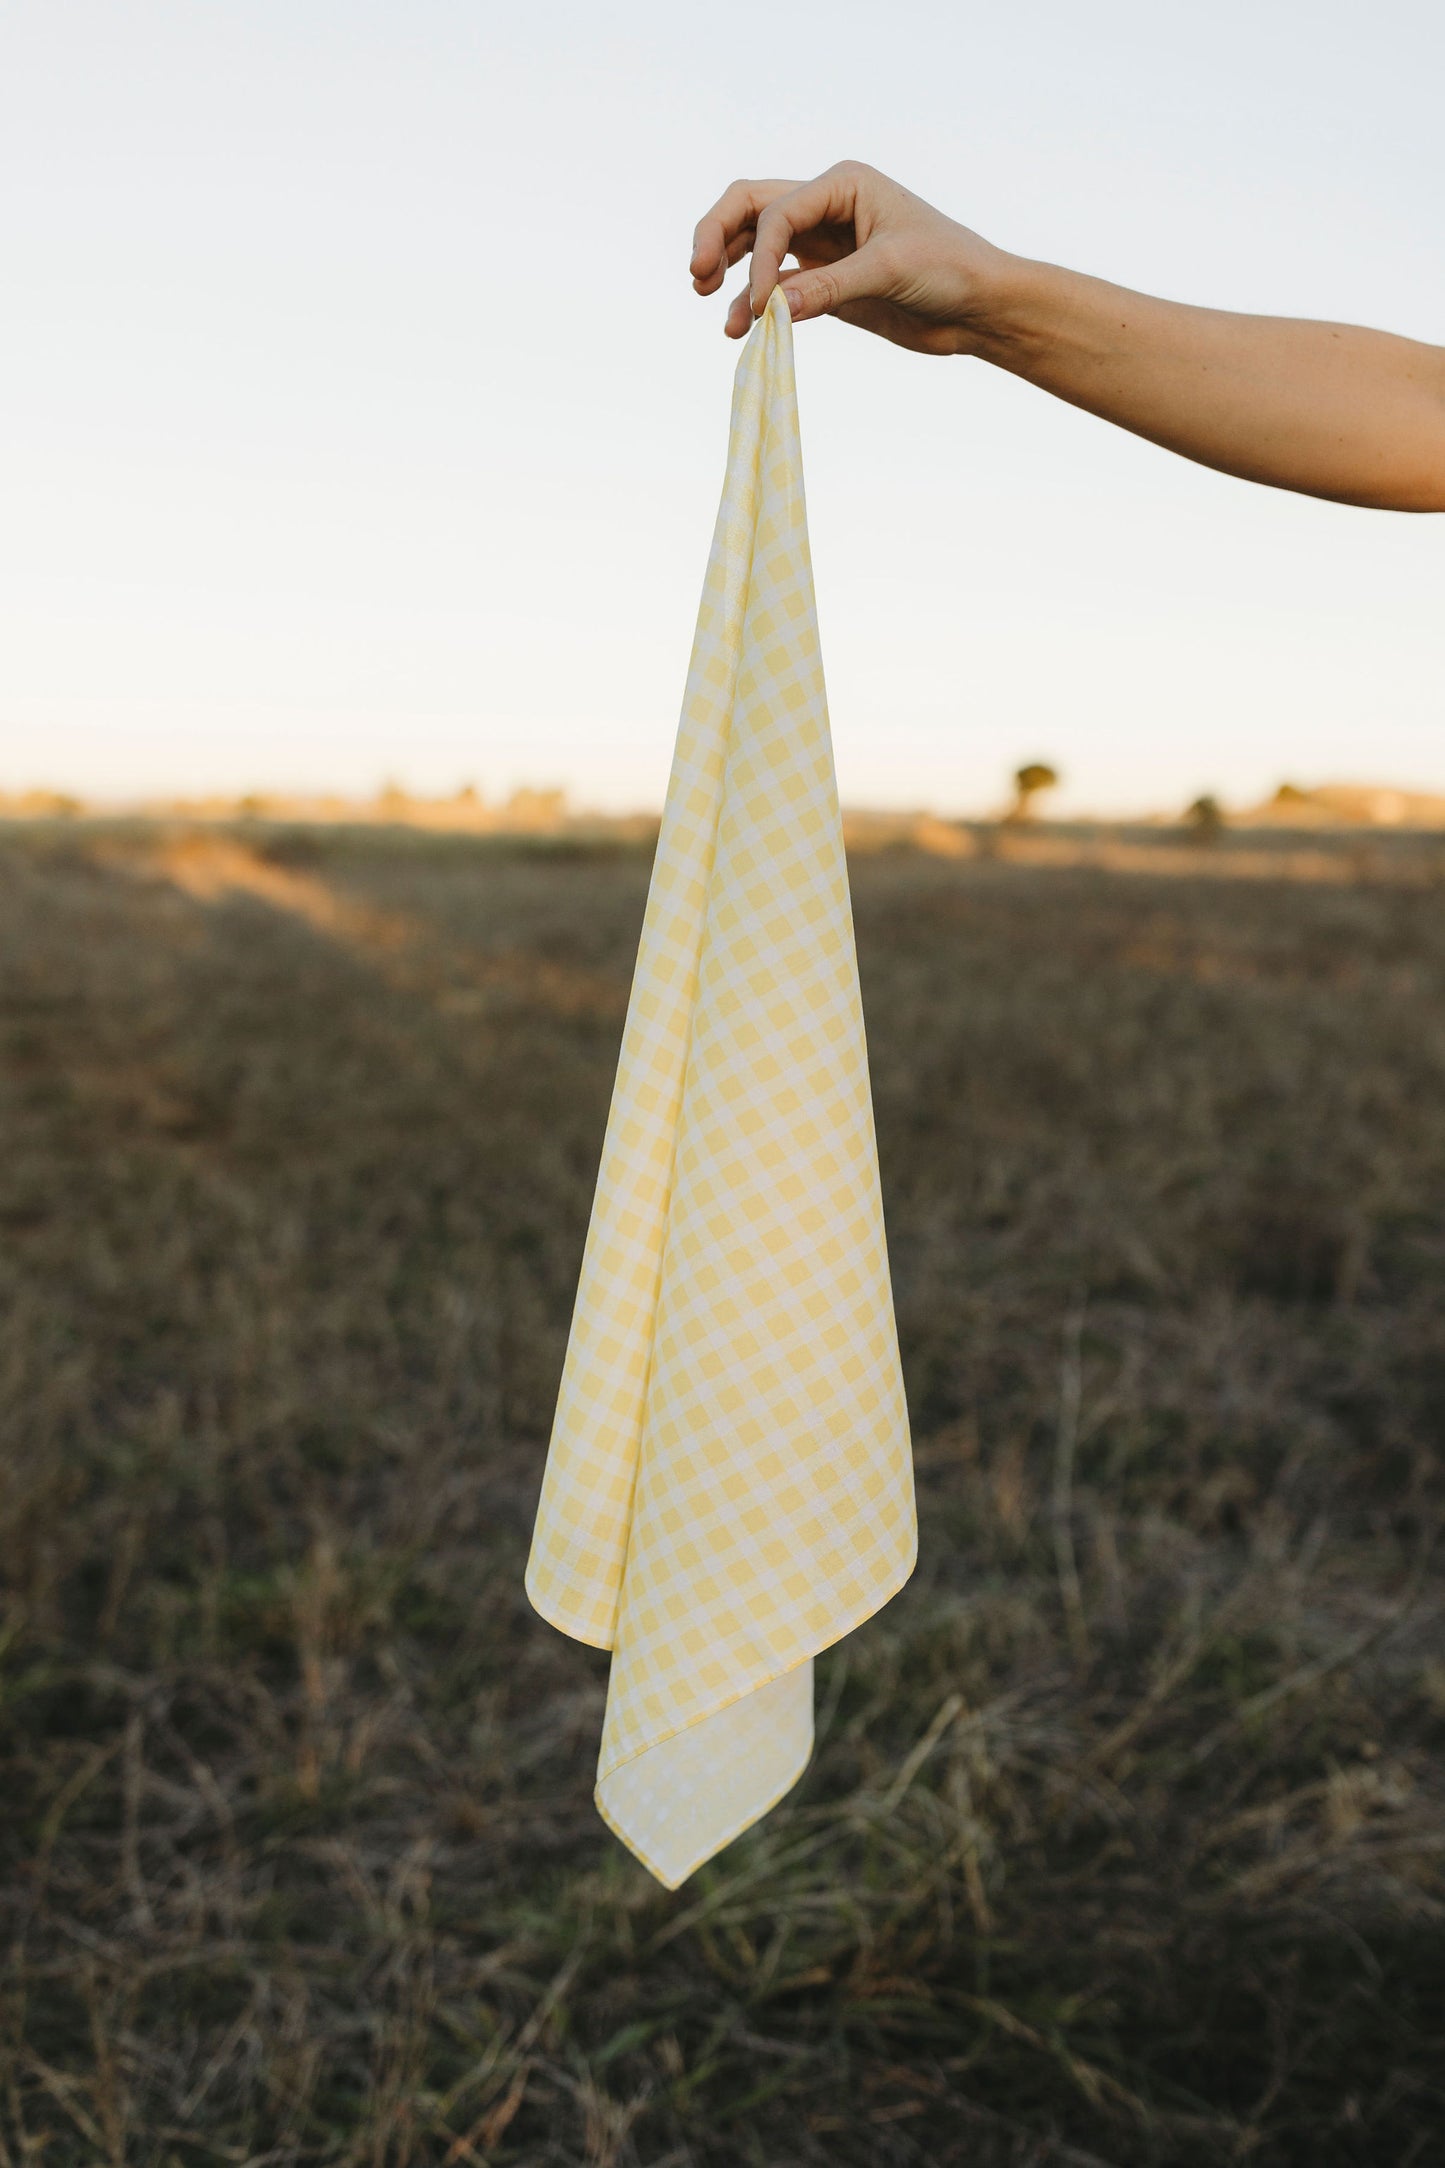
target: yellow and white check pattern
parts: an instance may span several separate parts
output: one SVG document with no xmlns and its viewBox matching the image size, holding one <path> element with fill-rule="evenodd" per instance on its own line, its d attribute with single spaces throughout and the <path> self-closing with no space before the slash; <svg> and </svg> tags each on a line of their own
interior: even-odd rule
<svg viewBox="0 0 1445 2168">
<path fill-rule="evenodd" d="M 726 480 L 703 595 L 526 1582 L 533 1605 L 562 1631 L 614 1651 L 596 1795 L 602 1817 L 669 1888 L 758 1818 L 796 1781 L 812 1751 L 812 1658 L 878 1609 L 909 1576 L 917 1550 L 911 1452 L 890 1285 L 853 931 L 808 549 L 789 312 L 779 291 L 747 341 L 736 375 Z"/>
</svg>

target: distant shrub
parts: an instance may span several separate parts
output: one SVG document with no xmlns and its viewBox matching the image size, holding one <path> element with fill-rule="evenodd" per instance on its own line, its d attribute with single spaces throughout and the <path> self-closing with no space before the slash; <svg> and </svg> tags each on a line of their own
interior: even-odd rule
<svg viewBox="0 0 1445 2168">
<path fill-rule="evenodd" d="M 1203 794 L 1191 803 L 1184 815 L 1185 822 L 1192 829 L 1197 840 L 1206 843 L 1217 842 L 1224 831 L 1226 819 L 1219 801 L 1211 794 Z"/>
</svg>

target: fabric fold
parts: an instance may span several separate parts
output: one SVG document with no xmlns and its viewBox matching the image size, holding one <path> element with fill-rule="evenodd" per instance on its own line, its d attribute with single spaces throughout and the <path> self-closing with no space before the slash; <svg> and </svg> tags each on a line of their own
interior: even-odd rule
<svg viewBox="0 0 1445 2168">
<path fill-rule="evenodd" d="M 533 1606 L 563 1632 L 614 1651 L 595 1797 L 604 1819 L 662 1883 L 674 1888 L 792 1787 L 812 1752 L 812 1658 L 877 1610 L 910 1575 L 917 1550 L 911 1451 L 890 1284 L 848 882 L 820 655 L 804 503 L 789 311 L 779 289 L 748 339 L 736 372 L 726 478 L 703 593 L 526 1580 Z"/>
</svg>

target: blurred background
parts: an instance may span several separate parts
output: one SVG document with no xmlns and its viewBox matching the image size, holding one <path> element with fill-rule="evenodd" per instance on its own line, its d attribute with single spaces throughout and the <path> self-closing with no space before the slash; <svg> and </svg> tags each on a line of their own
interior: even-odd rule
<svg viewBox="0 0 1445 2168">
<path fill-rule="evenodd" d="M 736 173 L 814 173 L 842 155 L 865 157 L 1002 245 L 1158 293 L 1221 307 L 1345 319 L 1443 340 L 1436 107 L 1445 29 L 1431 9 L 1227 1 L 1197 19 L 1112 0 L 1086 13 L 1044 0 L 1008 9 L 736 7 L 724 21 L 657 4 L 517 11 L 456 0 L 43 7 L 18 0 L 0 27 L 0 235 L 9 305 L 0 387 L 4 474 L 0 782 L 116 797 L 185 790 L 559 787 L 610 811 L 659 805 L 720 478 L 735 350 L 685 275 L 694 222 Z M 1248 806 L 1284 779 L 1445 788 L 1440 523 L 1254 490 L 1171 457 L 979 364 L 928 361 L 827 322 L 797 341 L 819 600 L 845 801 L 987 811 L 1009 766 L 1042 755 L 1065 774 L 1064 810 L 1173 811 L 1204 790 Z"/>
<path fill-rule="evenodd" d="M 670 1897 L 608 1836 L 590 1804 L 607 1664 L 531 1614 L 522 1581 L 723 461 L 734 348 L 685 275 L 693 223 L 731 178 L 865 157 L 1001 244 L 1182 300 L 1371 323 L 1441 343 L 1442 19 L 1420 6 L 1100 7 L 510 10 L 452 0 L 18 5 L 0 12 L 0 461 L 0 2163 L 704 2168 L 967 2163 L 969 2168 L 1421 2168 L 1445 2155 L 1445 1636 L 1440 1553 L 1445 1378 L 1445 524 L 1258 490 L 1188 465 L 975 364 L 924 361 L 823 322 L 796 340 L 810 512 L 922 1522 L 920 1569 L 898 1600 L 819 1664 L 818 1754 L 784 1805 Z"/>
</svg>

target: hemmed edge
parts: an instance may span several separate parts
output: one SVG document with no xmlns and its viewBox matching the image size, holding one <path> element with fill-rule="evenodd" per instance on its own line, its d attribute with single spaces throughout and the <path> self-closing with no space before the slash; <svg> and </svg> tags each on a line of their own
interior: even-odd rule
<svg viewBox="0 0 1445 2168">
<path fill-rule="evenodd" d="M 754 1678 L 707 1709 L 657 1735 L 635 1751 L 599 1769 L 593 1796 L 600 1817 L 609 1829 L 663 1886 L 674 1892 L 689 1876 L 764 1816 L 796 1784 L 812 1756 L 815 1741 L 810 1737 L 809 1749 L 785 1784 L 761 1807 L 754 1810 L 724 1838 L 702 1854 L 676 1880 L 659 1871 L 643 1851 L 628 1838 L 605 1809 L 600 1796 L 603 1784 L 612 1776 L 670 1740 L 702 1724 L 832 1648 L 877 1615 L 902 1590 L 916 1569 L 918 1550 L 917 1522 L 915 1517 L 913 1539 L 903 1570 L 885 1591 L 818 1644 L 763 1675 Z"/>
<path fill-rule="evenodd" d="M 553 1599 L 542 1601 L 534 1584 L 533 1569 L 530 1560 L 524 1574 L 524 1591 L 534 1611 L 547 1623 L 560 1632 L 585 1645 L 607 1651 L 613 1650 L 614 1642 L 611 1637 L 599 1638 L 594 1632 L 582 1629 L 567 1616 L 562 1606 Z"/>
</svg>

